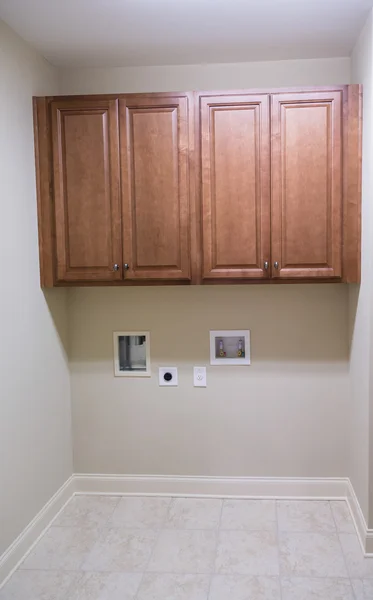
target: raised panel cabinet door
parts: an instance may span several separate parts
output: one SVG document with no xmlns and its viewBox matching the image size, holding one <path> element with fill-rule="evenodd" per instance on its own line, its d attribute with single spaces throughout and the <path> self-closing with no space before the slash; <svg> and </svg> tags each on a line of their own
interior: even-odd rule
<svg viewBox="0 0 373 600">
<path fill-rule="evenodd" d="M 76 99 L 57 101 L 51 103 L 52 121 L 54 196 L 55 206 L 57 265 L 57 280 L 61 282 L 88 281 L 113 281 L 122 279 L 122 259 L 121 220 L 119 184 L 119 142 L 118 109 L 116 100 L 100 100 L 92 98 L 85 100 Z"/>
<path fill-rule="evenodd" d="M 241 95 L 217 96 L 199 95 L 201 151 L 202 201 L 202 242 L 203 248 L 202 269 L 203 279 L 246 279 L 253 278 L 264 279 L 270 276 L 270 143 L 269 120 L 269 95 Z"/>
<path fill-rule="evenodd" d="M 120 101 L 121 170 L 122 178 L 123 250 L 123 262 L 126 266 L 125 279 L 134 280 L 189 280 L 191 276 L 190 255 L 189 176 L 189 155 L 188 100 L 187 96 L 165 96 L 154 94 L 149 96 L 130 96 Z"/>
<path fill-rule="evenodd" d="M 297 93 L 281 93 L 272 95 L 272 236 L 272 276 L 276 278 L 328 278 L 341 277 L 342 271 L 342 120 L 343 90 L 338 90 Z"/>
</svg>

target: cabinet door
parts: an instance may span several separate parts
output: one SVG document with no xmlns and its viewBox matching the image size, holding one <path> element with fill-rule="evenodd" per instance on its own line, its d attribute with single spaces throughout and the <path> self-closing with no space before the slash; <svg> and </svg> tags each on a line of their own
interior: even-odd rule
<svg viewBox="0 0 373 600">
<path fill-rule="evenodd" d="M 189 153 L 188 130 L 188 98 L 184 96 L 165 96 L 155 94 L 129 97 L 120 101 L 121 157 L 123 218 L 123 262 L 127 265 L 124 279 L 141 280 L 190 280 L 189 217 L 189 174 L 188 163 Z"/>
<path fill-rule="evenodd" d="M 199 99 L 200 117 L 202 193 L 203 278 L 223 279 L 267 278 L 269 274 L 268 263 L 270 259 L 270 178 L 269 97 L 265 95 L 251 95 L 213 96 L 201 95 Z"/>
<path fill-rule="evenodd" d="M 341 144 L 342 90 L 275 94 L 272 98 L 272 247 L 273 277 L 284 278 L 328 278 L 341 277 L 342 232 L 342 151 Z"/>
<path fill-rule="evenodd" d="M 121 279 L 122 275 L 121 254 L 122 256 L 119 184 L 119 138 L 117 101 L 92 99 L 82 100 L 69 100 L 52 102 L 53 163 L 57 259 L 57 281 L 107 281 Z M 114 270 L 114 264 L 118 264 L 118 270 Z"/>
</svg>

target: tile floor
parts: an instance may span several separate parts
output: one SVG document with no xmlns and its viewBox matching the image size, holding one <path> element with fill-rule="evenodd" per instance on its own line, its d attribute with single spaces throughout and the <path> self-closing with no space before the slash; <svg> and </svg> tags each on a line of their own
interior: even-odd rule
<svg viewBox="0 0 373 600">
<path fill-rule="evenodd" d="M 342 501 L 302 501 L 232 500 L 152 497 L 76 496 L 70 502 L 1 591 L 0 600 L 373 600 L 373 559 L 364 559 L 346 503 Z"/>
</svg>

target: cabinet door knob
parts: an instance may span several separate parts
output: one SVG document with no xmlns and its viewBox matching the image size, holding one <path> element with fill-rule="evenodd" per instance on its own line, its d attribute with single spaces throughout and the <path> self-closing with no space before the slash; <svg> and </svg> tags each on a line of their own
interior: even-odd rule
<svg viewBox="0 0 373 600">
<path fill-rule="evenodd" d="M 264 261 L 264 270 L 267 271 L 269 267 L 269 263 L 268 261 Z"/>
<path fill-rule="evenodd" d="M 124 265 L 123 264 L 124 270 L 128 270 L 129 269 L 129 265 L 130 264 L 126 263 Z"/>
<path fill-rule="evenodd" d="M 279 268 L 279 264 L 276 260 L 274 263 L 274 267 L 277 271 Z"/>
<path fill-rule="evenodd" d="M 113 269 L 113 271 L 119 271 L 119 266 L 118 264 L 114 264 Z"/>
</svg>

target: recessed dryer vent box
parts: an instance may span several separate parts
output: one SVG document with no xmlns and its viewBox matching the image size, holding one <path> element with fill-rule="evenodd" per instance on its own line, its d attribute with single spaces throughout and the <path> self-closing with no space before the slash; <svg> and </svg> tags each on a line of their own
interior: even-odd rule
<svg viewBox="0 0 373 600">
<path fill-rule="evenodd" d="M 210 365 L 250 365 L 250 330 L 221 330 L 217 331 L 210 331 Z"/>
<path fill-rule="evenodd" d="M 150 336 L 149 332 L 140 331 L 132 332 L 114 332 L 114 368 L 115 376 L 134 376 L 139 377 L 144 376 L 146 377 L 151 375 L 150 364 Z"/>
</svg>

